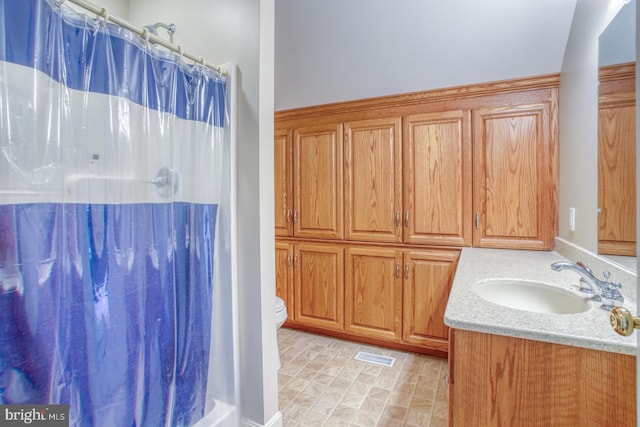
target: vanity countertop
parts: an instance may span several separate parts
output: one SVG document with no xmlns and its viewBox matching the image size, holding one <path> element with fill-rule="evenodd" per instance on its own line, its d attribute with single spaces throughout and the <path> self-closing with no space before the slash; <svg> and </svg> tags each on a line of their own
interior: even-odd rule
<svg viewBox="0 0 640 427">
<path fill-rule="evenodd" d="M 508 308 L 488 302 L 479 296 L 471 289 L 475 283 L 481 280 L 497 278 L 502 279 L 531 280 L 564 288 L 582 296 L 577 290 L 579 282 L 579 275 L 572 271 L 565 270 L 558 272 L 552 270 L 550 265 L 557 261 L 569 261 L 557 252 L 550 252 L 473 248 L 463 248 L 460 257 L 445 313 L 445 323 L 452 328 L 535 340 L 626 354 L 635 355 L 637 343 L 636 332 L 628 337 L 623 337 L 614 332 L 609 323 L 609 312 L 599 308 L 599 303 L 592 303 L 593 307 L 585 312 L 574 314 L 542 314 Z M 622 305 L 636 315 L 635 283 L 622 282 L 623 286 L 621 291 L 626 300 Z M 611 280 L 620 281 L 612 270 Z M 602 272 L 594 269 L 594 274 L 601 276 Z"/>
</svg>

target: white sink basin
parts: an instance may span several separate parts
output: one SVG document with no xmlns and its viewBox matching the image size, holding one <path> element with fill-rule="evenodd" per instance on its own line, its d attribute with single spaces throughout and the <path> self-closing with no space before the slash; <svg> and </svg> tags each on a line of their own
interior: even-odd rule
<svg viewBox="0 0 640 427">
<path fill-rule="evenodd" d="M 479 282 L 472 287 L 473 291 L 486 301 L 509 308 L 539 313 L 556 314 L 574 314 L 589 310 L 591 305 L 587 298 L 576 295 L 568 291 L 542 283 L 533 281 L 506 279 L 492 279 Z"/>
</svg>

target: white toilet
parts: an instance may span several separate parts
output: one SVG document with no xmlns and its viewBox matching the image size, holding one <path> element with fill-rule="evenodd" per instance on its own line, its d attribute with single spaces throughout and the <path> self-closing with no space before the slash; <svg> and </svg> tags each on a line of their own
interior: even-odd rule
<svg viewBox="0 0 640 427">
<path fill-rule="evenodd" d="M 276 296 L 275 311 L 276 326 L 278 330 L 285 322 L 288 316 L 285 304 L 282 298 Z M 277 353 L 277 368 L 280 369 L 281 365 L 279 351 L 276 347 Z"/>
</svg>

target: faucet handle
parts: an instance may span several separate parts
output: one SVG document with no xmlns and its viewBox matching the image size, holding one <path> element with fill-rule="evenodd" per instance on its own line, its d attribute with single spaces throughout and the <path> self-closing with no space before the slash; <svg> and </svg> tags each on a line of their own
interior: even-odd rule
<svg viewBox="0 0 640 427">
<path fill-rule="evenodd" d="M 589 274 L 593 274 L 593 273 L 590 267 L 586 266 L 583 262 L 579 261 L 577 261 L 576 264 L 577 265 L 585 269 Z"/>
<path fill-rule="evenodd" d="M 620 282 L 609 281 L 611 274 L 609 271 L 604 271 L 603 274 L 604 277 L 607 282 L 607 285 L 612 288 L 619 289 L 623 286 L 622 285 Z"/>
</svg>

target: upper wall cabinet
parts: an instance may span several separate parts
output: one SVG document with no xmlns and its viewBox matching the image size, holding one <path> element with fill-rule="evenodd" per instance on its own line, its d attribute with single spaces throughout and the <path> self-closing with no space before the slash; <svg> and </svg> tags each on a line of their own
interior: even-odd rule
<svg viewBox="0 0 640 427">
<path fill-rule="evenodd" d="M 474 153 L 473 183 L 474 191 L 475 228 L 473 246 L 501 248 L 545 250 L 551 250 L 556 228 L 557 209 L 555 196 L 557 187 L 556 156 L 557 149 L 550 127 L 551 108 L 550 102 L 512 107 L 479 109 L 473 111 Z"/>
<path fill-rule="evenodd" d="M 459 110 L 413 115 L 404 118 L 404 160 L 403 165 L 405 210 L 403 216 L 405 228 L 405 243 L 464 246 L 471 245 L 471 146 L 470 111 Z"/>
<path fill-rule="evenodd" d="M 344 123 L 345 145 L 345 188 L 346 238 L 350 240 L 397 242 L 402 242 L 402 185 L 401 122 L 400 118 L 388 118 Z"/>
<path fill-rule="evenodd" d="M 275 236 L 289 237 L 343 239 L 343 144 L 342 125 L 324 125 L 299 128 L 294 131 L 283 129 L 276 129 L 274 137 L 275 201 Z"/>
<path fill-rule="evenodd" d="M 274 179 L 275 209 L 275 236 L 293 236 L 293 197 L 292 154 L 292 143 L 291 145 L 292 132 L 288 130 L 276 130 L 274 138 L 274 167 L 275 175 Z"/>
<path fill-rule="evenodd" d="M 293 135 L 294 147 L 293 152 L 294 194 L 294 235 L 298 237 L 319 238 L 343 238 L 343 148 L 342 125 L 331 124 L 295 129 Z"/>
</svg>

